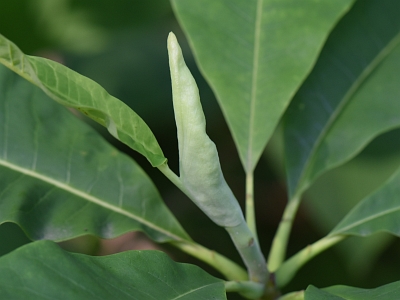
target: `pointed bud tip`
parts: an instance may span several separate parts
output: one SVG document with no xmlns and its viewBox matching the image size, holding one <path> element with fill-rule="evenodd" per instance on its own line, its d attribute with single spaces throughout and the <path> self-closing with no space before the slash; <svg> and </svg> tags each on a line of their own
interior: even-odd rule
<svg viewBox="0 0 400 300">
<path fill-rule="evenodd" d="M 170 57 L 174 57 L 176 59 L 179 55 L 180 51 L 180 47 L 176 37 L 174 33 L 172 32 L 170 32 L 168 36 L 167 43 L 168 52 Z"/>
<path fill-rule="evenodd" d="M 169 32 L 168 36 L 168 40 L 174 38 L 175 38 L 176 41 L 176 36 L 175 35 L 172 31 L 170 32 Z"/>
</svg>

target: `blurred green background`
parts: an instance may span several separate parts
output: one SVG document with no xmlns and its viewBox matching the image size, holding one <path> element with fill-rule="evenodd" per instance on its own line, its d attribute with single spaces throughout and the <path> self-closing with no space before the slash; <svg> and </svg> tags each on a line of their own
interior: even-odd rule
<svg viewBox="0 0 400 300">
<path fill-rule="evenodd" d="M 244 197 L 244 174 L 234 144 L 220 110 L 211 90 L 199 72 L 184 36 L 174 16 L 169 2 L 165 0 L 119 0 L 115 1 L 97 0 L 14 0 L 2 2 L 0 12 L 0 33 L 14 42 L 27 54 L 43 56 L 56 60 L 100 83 L 113 95 L 124 101 L 146 121 L 156 136 L 173 170 L 178 171 L 177 139 L 173 111 L 166 45 L 167 34 L 173 30 L 181 44 L 187 63 L 198 83 L 206 118 L 209 136 L 216 142 L 225 176 L 240 202 Z M 291 255 L 324 235 L 361 199 L 380 185 L 400 165 L 400 131 L 396 130 L 386 134 L 377 139 L 354 160 L 322 176 L 308 192 L 294 225 L 288 254 Z M 319 256 L 304 267 L 286 289 L 304 289 L 311 283 L 319 287 L 337 284 L 355 285 L 366 288 L 373 287 L 400 279 L 398 270 L 400 241 L 382 234 L 368 239 L 353 238 Z M 196 241 L 220 252 L 239 262 L 239 257 L 223 230 L 215 226 L 185 197 L 142 157 L 110 137 L 104 129 L 86 120 L 118 148 L 132 156 L 146 171 L 154 181 L 167 204 L 190 234 Z M 256 170 L 255 189 L 259 236 L 263 252 L 267 253 L 286 201 L 280 132 L 278 130 L 268 147 Z M 113 242 L 103 242 L 94 237 L 85 237 L 62 244 L 67 250 L 91 254 L 105 254 L 135 248 L 158 248 L 141 235 L 128 235 Z M 0 226 L 0 254 L 4 254 L 29 241 L 16 225 L 7 223 Z M 199 263 L 166 245 L 159 246 L 178 261 Z M 218 274 L 204 264 L 198 263 L 214 275 Z M 233 295 L 229 295 L 229 299 L 239 299 Z"/>
</svg>

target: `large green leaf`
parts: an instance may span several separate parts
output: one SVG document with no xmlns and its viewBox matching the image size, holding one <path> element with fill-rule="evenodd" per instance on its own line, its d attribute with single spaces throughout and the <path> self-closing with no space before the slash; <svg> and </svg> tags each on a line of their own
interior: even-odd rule
<svg viewBox="0 0 400 300">
<path fill-rule="evenodd" d="M 291 198 L 305 190 L 318 175 L 352 158 L 375 137 L 380 134 L 400 126 L 400 92 L 398 79 L 400 67 L 400 20 L 397 13 L 400 9 L 400 2 L 396 0 L 381 1 L 377 0 L 357 1 L 352 9 L 342 20 L 331 34 L 315 68 L 290 105 L 286 117 L 285 140 L 288 181 Z"/>
<path fill-rule="evenodd" d="M 0 66 L 0 223 L 9 221 L 19 224 L 32 239 L 49 239 L 59 241 L 86 234 L 93 234 L 106 238 L 110 238 L 132 230 L 141 230 L 157 241 L 164 241 L 189 239 L 187 235 L 165 205 L 153 184 L 147 176 L 135 162 L 109 145 L 92 129 L 75 117 L 63 107 L 51 100 L 38 88 L 23 79 L 3 66 Z"/>
<path fill-rule="evenodd" d="M 252 171 L 286 107 L 301 83 L 312 67 L 321 48 L 334 23 L 351 7 L 352 0 L 328 1 L 306 0 L 301 1 L 293 0 L 201 0 L 196 1 L 172 0 L 173 7 L 179 20 L 187 34 L 201 70 L 213 89 L 221 106 L 235 141 L 243 165 L 247 171 Z"/>
<path fill-rule="evenodd" d="M 79 110 L 97 122 L 106 127 L 113 136 L 145 156 L 153 166 L 159 166 L 166 162 L 166 160 L 158 143 L 150 129 L 140 117 L 125 104 L 116 98 L 110 95 L 99 85 L 93 81 L 71 70 L 64 66 L 53 61 L 42 58 L 24 55 L 19 48 L 0 34 L 0 62 L 29 81 L 38 86 L 48 95 L 53 99 L 63 105 L 75 108 Z"/>
<path fill-rule="evenodd" d="M 330 234 L 331 235 L 351 234 L 365 236 L 381 231 L 389 232 L 400 237 L 400 167 L 395 174 L 391 177 L 387 183 L 374 193 L 363 200 L 334 228 Z"/>
<path fill-rule="evenodd" d="M 400 281 L 392 283 L 372 289 L 363 289 L 345 286 L 335 286 L 327 288 L 321 290 L 313 286 L 309 286 L 305 292 L 305 300 L 377 300 L 375 299 L 384 300 L 392 300 L 400 298 Z"/>
<path fill-rule="evenodd" d="M 112 299 L 159 300 L 172 300 L 179 299 L 183 300 L 226 299 L 223 281 L 209 275 L 197 266 L 175 263 L 166 254 L 156 251 L 129 251 L 109 256 L 97 257 L 68 253 L 52 242 L 48 241 L 40 241 L 28 245 L 0 258 L 0 299 L 66 299 L 76 300 L 83 299 Z"/>
</svg>

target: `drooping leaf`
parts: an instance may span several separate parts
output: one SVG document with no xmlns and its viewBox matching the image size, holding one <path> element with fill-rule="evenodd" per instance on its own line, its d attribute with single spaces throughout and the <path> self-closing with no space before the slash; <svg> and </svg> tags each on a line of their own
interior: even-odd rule
<svg viewBox="0 0 400 300">
<path fill-rule="evenodd" d="M 393 176 L 378 190 L 363 200 L 352 210 L 347 215 L 332 231 L 329 235 L 335 235 L 348 234 L 366 236 L 381 231 L 389 232 L 397 236 L 400 236 L 400 167 Z"/>
<path fill-rule="evenodd" d="M 22 53 L 18 47 L 1 35 L 0 36 L 0 62 L 18 74 L 39 87 L 49 96 L 54 100 L 65 106 L 75 108 L 79 110 L 97 122 L 106 127 L 113 136 L 145 156 L 154 167 L 159 166 L 167 161 L 153 134 L 147 125 L 137 114 L 121 101 L 110 95 L 99 85 L 93 81 L 71 70 L 64 66 L 53 61 L 38 57 L 28 56 Z"/>
<path fill-rule="evenodd" d="M 384 1 L 366 0 L 356 2 L 352 9 L 341 21 L 330 36 L 313 71 L 292 102 L 286 115 L 285 141 L 288 181 L 291 198 L 300 194 L 322 173 L 352 158 L 364 148 L 377 135 L 400 126 L 400 92 L 398 78 L 400 66 L 400 20 L 397 13 L 400 9 L 400 2 L 395 0 Z"/>
<path fill-rule="evenodd" d="M 334 1 L 258 0 L 201 0 L 197 1 L 173 0 L 172 2 L 175 12 L 187 35 L 201 70 L 214 91 L 221 106 L 235 141 L 244 168 L 248 171 L 253 170 L 265 146 L 290 100 L 314 64 L 321 47 L 334 24 L 349 8 L 353 1 L 349 0 Z"/>
<path fill-rule="evenodd" d="M 305 292 L 305 300 L 377 300 L 375 299 L 384 300 L 392 300 L 400 298 L 400 281 L 391 283 L 372 289 L 364 289 L 345 286 L 334 286 L 327 288 L 322 289 L 322 290 L 310 285 Z"/>
<path fill-rule="evenodd" d="M 131 159 L 106 143 L 95 131 L 76 118 L 64 108 L 50 99 L 39 89 L 4 67 L 0 65 L 0 223 L 9 221 L 19 224 L 31 239 L 48 239 L 59 241 L 86 234 L 91 234 L 109 238 L 134 230 L 141 230 L 157 241 L 190 239 L 165 205 L 153 184 L 140 167 Z"/>
<path fill-rule="evenodd" d="M 49 241 L 39 241 L 22 247 L 11 253 L 0 258 L 0 298 L 12 300 L 29 299 L 69 299 L 73 300 L 86 299 L 120 299 L 153 300 L 157 299 L 170 300 L 179 299 L 183 300 L 226 299 L 223 281 L 213 277 L 198 267 L 193 265 L 176 263 L 161 251 L 128 251 L 108 256 L 98 257 L 70 253 L 63 250 L 57 245 Z"/>
</svg>

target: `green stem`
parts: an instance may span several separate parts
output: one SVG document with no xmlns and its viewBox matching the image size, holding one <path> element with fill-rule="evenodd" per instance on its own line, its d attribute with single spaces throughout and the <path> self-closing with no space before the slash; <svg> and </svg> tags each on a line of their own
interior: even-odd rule
<svg viewBox="0 0 400 300">
<path fill-rule="evenodd" d="M 268 278 L 269 274 L 268 270 L 266 266 L 265 259 L 262 253 L 258 243 L 255 239 L 253 234 L 250 230 L 245 221 L 243 220 L 240 224 L 234 227 L 227 227 L 225 228 L 231 237 L 247 268 L 249 275 L 249 279 L 252 281 L 261 283 L 265 284 Z"/>
<path fill-rule="evenodd" d="M 273 240 L 271 249 L 268 260 L 268 266 L 271 272 L 276 271 L 280 266 L 284 260 L 286 253 L 287 246 L 293 222 L 300 203 L 300 196 L 290 201 L 287 205 L 284 212 L 277 231 Z"/>
<path fill-rule="evenodd" d="M 276 280 L 277 286 L 281 288 L 287 284 L 295 275 L 300 268 L 307 262 L 314 257 L 323 251 L 329 248 L 342 240 L 347 236 L 341 235 L 335 236 L 328 236 L 323 238 L 309 246 L 300 251 L 285 262 L 282 265 L 276 272 Z"/>
<path fill-rule="evenodd" d="M 187 192 L 180 179 L 169 167 L 167 163 L 165 163 L 157 167 L 168 179 L 184 193 L 187 195 Z"/>
<path fill-rule="evenodd" d="M 257 240 L 258 241 L 256 225 L 255 209 L 254 204 L 254 187 L 253 172 L 251 171 L 247 173 L 246 174 L 246 221 L 250 229 Z"/>
<path fill-rule="evenodd" d="M 220 254 L 194 242 L 186 241 L 174 241 L 169 243 L 184 252 L 187 253 L 208 264 L 220 272 L 226 279 L 231 280 L 237 280 L 242 281 L 249 280 L 246 271 L 241 267 L 232 261 Z"/>
<path fill-rule="evenodd" d="M 277 299 L 278 300 L 304 300 L 304 291 L 296 291 L 298 292 L 293 292 L 282 296 Z"/>
<path fill-rule="evenodd" d="M 265 259 L 262 253 L 257 240 L 244 220 L 239 225 L 232 227 L 224 227 L 230 235 L 232 239 L 248 270 L 250 280 L 256 282 L 264 283 L 268 280 L 269 273 L 266 266 Z M 201 251 L 198 254 L 195 249 L 202 246 L 198 245 L 195 247 L 189 247 L 190 243 L 180 242 L 172 242 L 172 244 L 176 245 L 184 251 L 214 266 L 229 279 L 236 279 L 231 269 L 235 269 L 230 263 L 228 268 L 225 262 L 221 261 L 217 262 L 208 254 L 204 255 L 207 252 Z M 175 173 L 170 170 L 167 164 L 163 164 L 157 168 L 173 183 L 190 198 L 190 196 L 187 192 L 180 179 Z"/>
<path fill-rule="evenodd" d="M 248 277 L 245 270 L 238 265 L 227 258 L 194 242 L 181 240 L 183 241 L 174 241 L 169 243 L 177 248 L 205 262 L 216 269 L 228 279 L 231 280 L 247 280 Z M 176 186 L 184 193 L 189 196 L 179 177 L 171 170 L 167 164 L 163 164 L 157 168 Z"/>
<path fill-rule="evenodd" d="M 225 281 L 225 286 L 226 292 L 237 292 L 241 294 L 243 296 L 249 299 L 256 299 L 260 298 L 263 294 L 264 290 L 264 286 L 263 284 L 249 281 L 227 281 L 226 283 Z"/>
</svg>

